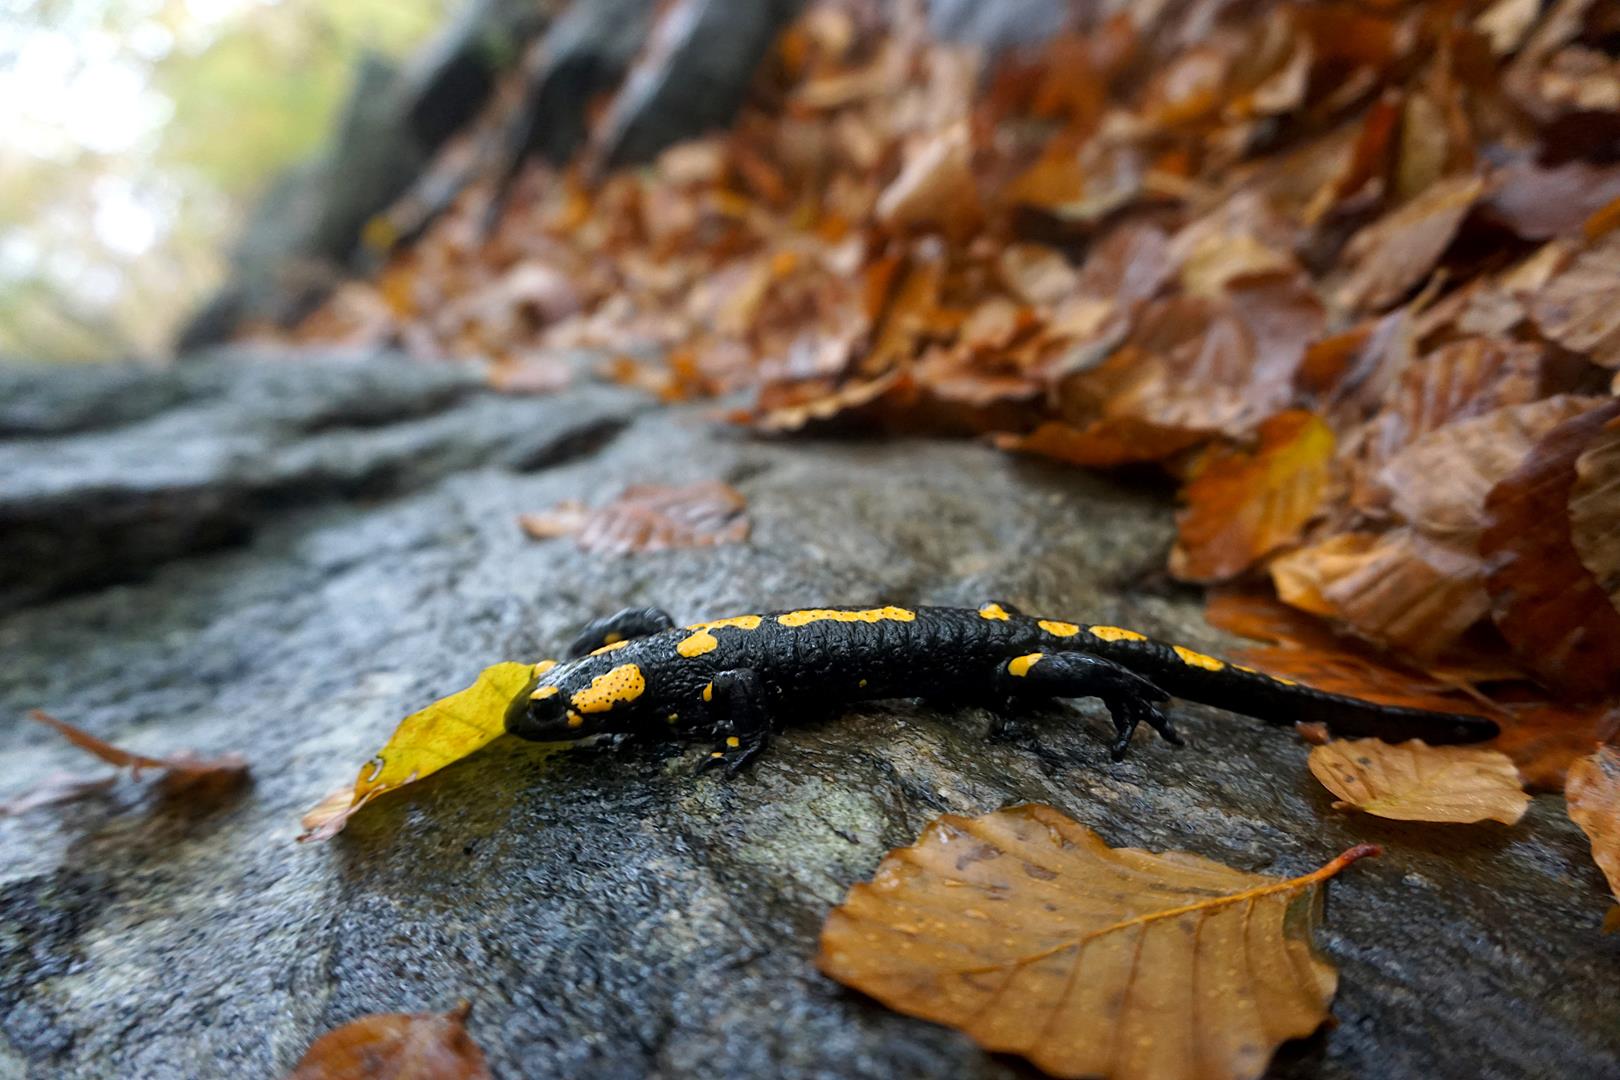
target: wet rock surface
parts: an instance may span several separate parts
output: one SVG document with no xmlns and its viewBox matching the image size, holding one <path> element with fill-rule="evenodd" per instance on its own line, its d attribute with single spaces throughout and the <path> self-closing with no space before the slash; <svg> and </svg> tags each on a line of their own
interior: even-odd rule
<svg viewBox="0 0 1620 1080">
<path fill-rule="evenodd" d="M 297 816 L 380 746 L 402 714 L 467 683 L 489 661 L 554 655 L 586 619 L 627 604 L 662 605 L 683 620 L 814 602 L 1015 603 L 1032 611 L 1129 624 L 1215 652 L 1230 643 L 1201 623 L 1197 596 L 1162 584 L 1171 521 L 1166 497 L 957 442 L 756 442 L 705 423 L 703 410 L 653 410 L 630 392 L 588 384 L 554 398 L 503 398 L 482 390 L 475 373 L 371 361 L 284 362 L 228 356 L 113 397 L 146 404 L 119 412 L 84 405 L 106 385 L 78 371 L 31 383 L 26 425 L 10 409 L 0 456 L 10 612 L 0 617 L 0 800 L 85 761 L 22 714 L 37 706 L 136 750 L 245 751 L 255 770 L 251 789 L 203 809 L 169 806 L 137 785 L 0 822 L 0 1076 L 277 1076 L 322 1032 L 366 1012 L 440 1010 L 471 1000 L 470 1028 L 499 1076 L 1028 1076 L 1022 1063 L 983 1054 L 961 1035 L 889 1012 L 817 975 L 811 962 L 824 912 L 939 812 L 975 814 L 1025 800 L 1052 804 L 1119 844 L 1190 850 L 1249 870 L 1299 874 L 1360 840 L 1387 847 L 1333 883 L 1321 945 L 1341 968 L 1336 1028 L 1285 1049 L 1273 1071 L 1284 1077 L 1611 1076 L 1620 1070 L 1620 999 L 1611 992 L 1620 939 L 1598 935 L 1605 888 L 1560 800 L 1541 796 L 1520 827 L 1421 827 L 1340 816 L 1304 767 L 1305 749 L 1291 734 L 1191 705 L 1179 710 L 1191 746 L 1177 751 L 1144 734 L 1124 764 L 1107 761 L 1104 716 L 1090 704 L 1048 716 L 1035 739 L 987 740 L 988 714 L 893 702 L 783 733 L 755 768 L 733 780 L 695 772 L 701 749 L 649 745 L 552 757 L 510 740 L 365 810 L 328 846 L 296 846 Z M 629 483 L 715 479 L 730 480 L 748 496 L 754 531 L 747 545 L 604 560 L 520 535 L 514 516 L 570 497 L 603 502 Z M 72 537 L 75 521 L 103 538 L 19 571 L 14 535 Z M 232 506 L 238 528 L 210 534 L 211 505 Z M 122 527 L 95 516 L 111 503 L 133 508 Z"/>
</svg>

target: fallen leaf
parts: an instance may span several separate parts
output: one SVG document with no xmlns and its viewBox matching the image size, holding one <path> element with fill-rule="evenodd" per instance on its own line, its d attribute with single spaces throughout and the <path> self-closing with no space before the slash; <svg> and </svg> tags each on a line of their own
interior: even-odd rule
<svg viewBox="0 0 1620 1080">
<path fill-rule="evenodd" d="M 464 1026 L 471 1005 L 464 1003 L 447 1013 L 377 1014 L 359 1017 L 314 1041 L 286 1080 L 492 1080 L 480 1047 L 474 1042 Z"/>
<path fill-rule="evenodd" d="M 1485 525 L 1485 502 L 1490 491 L 1523 462 L 1541 438 L 1567 421 L 1590 411 L 1599 399 L 1559 395 L 1526 404 L 1505 406 L 1480 416 L 1452 422 L 1416 439 L 1389 459 L 1377 475 L 1378 482 L 1392 494 L 1392 508 L 1401 518 L 1433 536 L 1447 538 L 1460 545 L 1472 545 Z"/>
<path fill-rule="evenodd" d="M 1551 279 L 1531 301 L 1532 317 L 1543 334 L 1549 339 L 1574 351 L 1588 354 L 1594 362 L 1609 368 L 1620 368 L 1620 306 L 1614 299 L 1620 292 L 1620 232 L 1611 232 L 1577 255 L 1567 267 Z"/>
<path fill-rule="evenodd" d="M 1484 567 L 1474 551 L 1449 545 L 1405 528 L 1382 534 L 1347 533 L 1283 554 L 1268 567 L 1281 599 L 1303 610 L 1344 621 L 1364 636 L 1424 660 L 1446 650 L 1490 609 L 1490 601 L 1483 587 Z"/>
<path fill-rule="evenodd" d="M 1620 418 L 1609 421 L 1580 454 L 1575 463 L 1576 478 L 1569 497 L 1570 532 L 1571 540 L 1583 565 L 1610 599 L 1611 605 L 1620 611 Z"/>
<path fill-rule="evenodd" d="M 613 555 L 744 542 L 749 532 L 745 498 L 732 487 L 714 480 L 674 488 L 655 485 L 631 485 L 607 505 L 592 509 L 571 500 L 542 513 L 520 515 L 519 522 L 525 533 L 538 540 L 571 535 L 582 551 Z"/>
<path fill-rule="evenodd" d="M 951 232 L 964 233 L 972 229 L 980 219 L 980 205 L 971 167 L 972 146 L 967 123 L 957 123 L 930 138 L 908 161 L 900 173 L 881 194 L 874 209 L 876 220 L 893 228 L 936 226 Z"/>
<path fill-rule="evenodd" d="M 1257 448 L 1249 451 L 1215 451 L 1197 470 L 1182 493 L 1187 506 L 1178 516 L 1178 538 L 1170 559 L 1171 572 L 1183 580 L 1212 581 L 1235 576 L 1274 550 L 1297 539 L 1304 525 L 1318 513 L 1330 479 L 1334 442 L 1332 433 L 1318 417 L 1306 411 L 1289 411 L 1273 417 L 1259 427 Z"/>
<path fill-rule="evenodd" d="M 39 710 L 30 710 L 30 718 L 55 730 L 75 746 L 116 767 L 130 769 L 133 777 L 139 780 L 144 769 L 160 772 L 157 788 L 164 796 L 207 799 L 231 790 L 248 780 L 248 763 L 241 754 L 229 753 L 210 759 L 200 758 L 186 751 L 161 759 L 124 750 Z M 20 801 L 29 802 L 32 796 L 25 794 Z"/>
<path fill-rule="evenodd" d="M 1579 456 L 1620 412 L 1620 401 L 1611 401 L 1562 423 L 1544 435 L 1522 464 L 1493 487 L 1485 502 L 1488 524 L 1480 538 L 1480 553 L 1491 566 L 1485 584 L 1492 598 L 1494 622 L 1523 664 L 1549 686 L 1578 697 L 1594 697 L 1620 690 L 1620 615 L 1581 561 L 1571 537 L 1569 506 Z"/>
<path fill-rule="evenodd" d="M 947 814 L 930 824 L 914 846 L 890 853 L 868 883 L 856 884 L 823 926 L 817 964 L 823 972 L 897 1010 L 960 1029 L 989 1051 L 1021 1054 L 1050 1075 L 1126 1080 L 1259 1077 L 1280 1042 L 1310 1034 L 1328 1018 L 1338 973 L 1316 952 L 1310 936 L 1320 915 L 1321 883 L 1379 848 L 1362 844 L 1310 874 L 1286 880 L 1237 871 L 1195 854 L 1110 848 L 1094 832 L 1048 807 L 1031 804 L 970 819 Z"/>
<path fill-rule="evenodd" d="M 746 413 L 737 418 L 765 432 L 780 433 L 800 431 L 814 424 L 851 416 L 891 394 L 902 392 L 910 386 L 909 378 L 898 369 L 868 380 L 849 382 L 838 388 L 815 394 L 804 400 L 787 403 L 763 403 L 757 413 Z"/>
<path fill-rule="evenodd" d="M 1591 844 L 1594 859 L 1602 870 L 1616 900 L 1620 902 L 1620 749 L 1613 745 L 1604 745 L 1571 766 L 1565 790 L 1569 816 L 1586 834 Z"/>
<path fill-rule="evenodd" d="M 1620 165 L 1596 165 L 1577 160 L 1549 167 L 1522 160 L 1506 167 L 1493 176 L 1493 189 L 1482 203 L 1489 213 L 1526 239 L 1543 240 L 1562 234 L 1579 234 L 1589 217 L 1620 196 Z"/>
<path fill-rule="evenodd" d="M 504 734 L 506 709 L 534 675 L 535 665 L 504 661 L 484 669 L 472 685 L 408 716 L 401 722 L 383 749 L 362 767 L 352 787 L 332 792 L 303 816 L 300 841 L 324 841 L 339 833 L 352 815 L 377 796 L 422 779 L 467 756 Z"/>
<path fill-rule="evenodd" d="M 1377 739 L 1335 740 L 1310 751 L 1308 763 L 1312 774 L 1337 797 L 1335 809 L 1353 808 L 1375 816 L 1406 821 L 1469 823 L 1492 819 L 1511 826 L 1521 819 L 1530 804 L 1512 760 L 1499 751 L 1461 746 L 1430 746 L 1418 739 L 1392 745 Z"/>
<path fill-rule="evenodd" d="M 1439 181 L 1395 211 L 1373 223 L 1353 237 L 1345 252 L 1345 259 L 1352 269 L 1335 296 L 1341 306 L 1356 310 L 1377 310 L 1396 302 L 1429 274 L 1454 238 L 1461 223 L 1485 188 L 1479 177 L 1465 176 Z"/>
<path fill-rule="evenodd" d="M 1043 456 L 1078 466 L 1097 468 L 1113 468 L 1131 464 L 1162 461 L 1207 439 L 1207 433 L 1165 428 L 1131 417 L 1104 417 L 1083 429 L 1059 422 L 1044 422 L 1028 435 L 999 435 L 993 441 L 1003 449 Z"/>
</svg>

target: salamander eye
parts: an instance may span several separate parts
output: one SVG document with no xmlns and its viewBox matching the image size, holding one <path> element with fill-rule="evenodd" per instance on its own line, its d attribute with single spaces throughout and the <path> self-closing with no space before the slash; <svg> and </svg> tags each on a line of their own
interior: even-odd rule
<svg viewBox="0 0 1620 1080">
<path fill-rule="evenodd" d="M 542 685 L 537 678 L 511 701 L 506 712 L 506 729 L 511 733 L 525 739 L 544 742 L 566 741 L 581 738 L 585 733 L 583 719 L 570 705 L 567 697 L 556 686 Z"/>
</svg>

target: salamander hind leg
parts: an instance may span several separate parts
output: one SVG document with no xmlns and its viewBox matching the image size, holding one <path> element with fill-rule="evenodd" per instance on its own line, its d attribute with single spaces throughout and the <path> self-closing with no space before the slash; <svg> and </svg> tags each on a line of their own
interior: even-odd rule
<svg viewBox="0 0 1620 1080">
<path fill-rule="evenodd" d="M 1066 652 L 1046 653 L 1037 652 L 1014 658 L 1002 666 L 1000 679 L 1011 695 L 1069 698 L 1090 696 L 1100 698 L 1111 715 L 1117 734 L 1109 749 L 1114 760 L 1121 760 L 1137 727 L 1144 722 L 1175 746 L 1183 743 L 1161 706 L 1170 696 L 1154 684 L 1122 666 L 1111 661 L 1083 653 Z"/>
<path fill-rule="evenodd" d="M 574 659 L 599 649 L 672 628 L 675 624 L 670 615 L 658 608 L 626 608 L 612 615 L 593 620 L 584 627 L 568 650 L 568 658 Z"/>
<path fill-rule="evenodd" d="M 719 672 L 702 692 L 712 715 L 714 730 L 720 741 L 703 762 L 703 768 L 724 767 L 728 776 L 733 776 L 753 759 L 766 745 L 772 732 L 764 685 L 756 672 L 750 668 Z"/>
</svg>

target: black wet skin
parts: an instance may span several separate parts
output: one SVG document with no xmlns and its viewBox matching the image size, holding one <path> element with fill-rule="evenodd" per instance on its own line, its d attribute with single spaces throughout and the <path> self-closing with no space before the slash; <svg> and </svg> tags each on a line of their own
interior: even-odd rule
<svg viewBox="0 0 1620 1080">
<path fill-rule="evenodd" d="M 1007 705 L 1021 699 L 1097 696 L 1108 708 L 1115 722 L 1114 757 L 1121 757 L 1137 724 L 1147 723 L 1172 742 L 1180 741 L 1161 706 L 1172 694 L 1277 724 L 1319 720 L 1339 735 L 1426 740 L 1432 744 L 1476 741 L 1494 736 L 1497 726 L 1484 718 L 1380 705 L 1299 686 L 1114 628 L 1038 620 L 1003 604 L 980 609 L 919 607 L 797 609 L 745 617 L 747 624 L 680 628 L 657 609 L 630 609 L 592 623 L 575 643 L 571 658 L 539 674 L 509 706 L 507 730 L 536 741 L 569 741 L 620 732 L 717 739 L 712 762 L 738 768 L 764 746 L 773 720 L 866 700 L 901 697 Z M 535 691 L 557 688 L 538 700 Z"/>
</svg>

